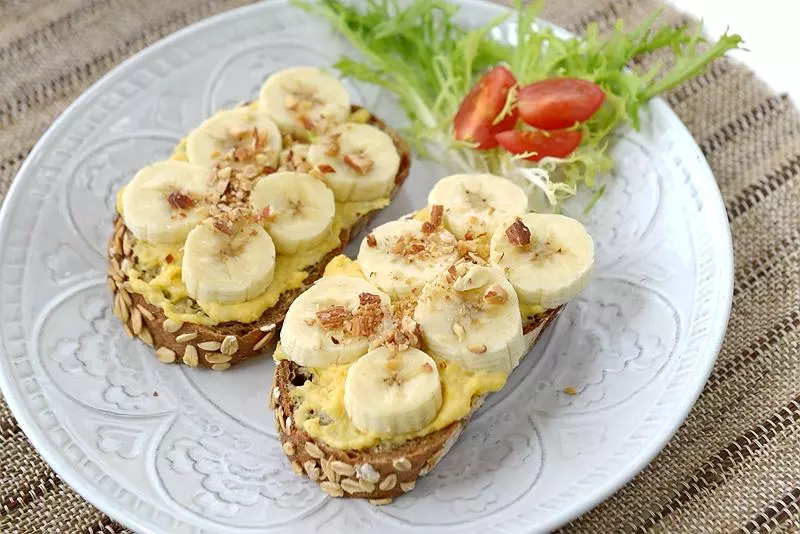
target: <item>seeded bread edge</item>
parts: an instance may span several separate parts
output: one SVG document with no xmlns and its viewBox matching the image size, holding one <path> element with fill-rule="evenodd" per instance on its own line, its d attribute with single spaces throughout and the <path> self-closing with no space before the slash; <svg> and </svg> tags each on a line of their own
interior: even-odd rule
<svg viewBox="0 0 800 534">
<path fill-rule="evenodd" d="M 283 451 L 296 474 L 308 477 L 330 496 L 369 499 L 372 504 L 380 505 L 390 503 L 392 499 L 413 490 L 418 478 L 429 473 L 452 447 L 476 410 L 482 405 L 486 395 L 473 398 L 471 414 L 433 433 L 392 446 L 378 446 L 360 450 L 339 450 L 314 438 L 293 424 L 293 411 L 292 390 L 311 377 L 311 371 L 287 360 L 277 362 L 270 398 L 270 407 L 274 410 L 277 428 Z M 526 354 L 538 341 L 546 329 L 562 311 L 563 306 L 536 316 L 522 326 L 526 337 Z"/>
<path fill-rule="evenodd" d="M 254 323 L 229 322 L 211 326 L 188 323 L 178 324 L 168 321 L 161 308 L 151 304 L 140 294 L 130 290 L 127 276 L 120 269 L 121 261 L 131 253 L 129 243 L 132 235 L 125 225 L 124 219 L 117 214 L 114 220 L 114 231 L 108 245 L 109 270 L 107 280 L 112 297 L 114 315 L 121 321 L 126 332 L 133 337 L 137 337 L 155 350 L 156 358 L 165 363 L 183 363 L 189 366 L 225 370 L 236 364 L 261 354 L 278 332 L 288 309 L 293 300 L 322 276 L 325 267 L 329 261 L 342 252 L 352 239 L 360 233 L 380 210 L 371 211 L 361 216 L 354 225 L 341 231 L 339 237 L 341 244 L 315 264 L 305 269 L 308 274 L 301 287 L 281 293 L 278 303 L 264 312 Z M 409 146 L 394 129 L 371 114 L 368 123 L 384 131 L 391 137 L 400 156 L 400 164 L 390 198 L 394 197 L 409 175 L 412 160 Z M 352 111 L 360 110 L 360 106 L 352 106 Z"/>
</svg>

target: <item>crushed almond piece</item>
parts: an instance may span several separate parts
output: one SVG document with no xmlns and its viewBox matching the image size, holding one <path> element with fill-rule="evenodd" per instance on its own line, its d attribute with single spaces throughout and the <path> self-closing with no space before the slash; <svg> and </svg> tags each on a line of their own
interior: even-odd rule
<svg viewBox="0 0 800 534">
<path fill-rule="evenodd" d="M 192 198 L 185 194 L 179 191 L 172 191 L 167 197 L 167 201 L 170 206 L 175 209 L 179 209 L 184 210 L 188 209 L 194 206 L 195 202 Z"/>
<path fill-rule="evenodd" d="M 167 255 L 165 258 L 165 260 L 167 264 L 171 264 L 174 260 L 173 256 L 171 254 L 167 254 Z"/>
<path fill-rule="evenodd" d="M 507 291 L 498 284 L 494 284 L 487 289 L 483 297 L 486 302 L 490 304 L 501 304 L 505 302 L 507 298 Z"/>
<path fill-rule="evenodd" d="M 473 344 L 467 347 L 470 352 L 477 354 L 481 354 L 485 353 L 487 349 L 486 345 L 482 344 Z"/>
<path fill-rule="evenodd" d="M 304 113 L 299 115 L 298 119 L 306 130 L 313 131 L 316 129 L 317 125 L 309 115 Z"/>
<path fill-rule="evenodd" d="M 271 206 L 267 205 L 260 212 L 257 217 L 260 221 L 268 221 L 266 222 L 274 221 L 277 217 L 277 212 L 273 210 Z"/>
<path fill-rule="evenodd" d="M 571 396 L 576 396 L 578 392 L 576 388 L 572 386 L 568 386 L 564 388 L 563 392 L 568 395 Z"/>
<path fill-rule="evenodd" d="M 432 373 L 433 371 L 433 367 L 427 362 L 423 364 L 422 367 L 423 372 L 428 373 Z"/>
<path fill-rule="evenodd" d="M 455 322 L 452 326 L 453 333 L 454 333 L 459 341 L 463 340 L 464 339 L 466 335 L 466 331 L 464 327 L 460 324 Z"/>
<path fill-rule="evenodd" d="M 458 277 L 458 273 L 456 268 L 455 265 L 452 265 L 448 268 L 447 273 L 447 280 L 449 283 L 453 283 Z"/>
<path fill-rule="evenodd" d="M 362 306 L 373 304 L 380 304 L 381 302 L 380 296 L 370 293 L 364 292 L 359 294 L 359 304 Z"/>
<path fill-rule="evenodd" d="M 335 134 L 330 136 L 328 145 L 325 151 L 325 155 L 331 157 L 335 157 L 339 155 L 340 149 L 339 140 L 340 134 Z"/>
<path fill-rule="evenodd" d="M 367 244 L 370 248 L 374 248 L 377 247 L 377 241 L 374 235 L 374 234 L 371 233 L 366 236 L 366 240 Z"/>
<path fill-rule="evenodd" d="M 233 235 L 233 225 L 231 221 L 226 220 L 219 218 L 213 218 L 213 224 L 214 228 L 223 233 L 227 235 Z"/>
<path fill-rule="evenodd" d="M 233 157 L 235 161 L 240 162 L 246 161 L 252 158 L 254 155 L 252 150 L 248 148 L 244 147 L 236 147 L 233 152 Z"/>
<path fill-rule="evenodd" d="M 359 295 L 359 305 L 344 326 L 345 332 L 351 335 L 361 337 L 371 337 L 378 331 L 384 319 L 384 312 L 379 294 L 378 295 L 365 292 Z"/>
<path fill-rule="evenodd" d="M 322 164 L 321 164 L 317 167 L 318 171 L 324 174 L 328 174 L 336 172 L 335 171 L 335 170 L 331 165 L 324 163 Z"/>
<path fill-rule="evenodd" d="M 323 309 L 316 311 L 316 317 L 323 329 L 336 329 L 342 327 L 349 314 L 344 306 L 336 305 Z"/>
<path fill-rule="evenodd" d="M 438 204 L 431 205 L 430 214 L 430 222 L 434 227 L 438 227 L 442 224 L 443 214 L 443 206 Z"/>
<path fill-rule="evenodd" d="M 344 155 L 343 159 L 344 163 L 357 173 L 363 175 L 371 171 L 374 165 L 374 161 L 362 154 L 352 153 Z"/>
<path fill-rule="evenodd" d="M 518 247 L 528 246 L 531 241 L 531 234 L 529 230 L 520 219 L 516 219 L 506 230 L 505 233 L 510 243 Z"/>
</svg>

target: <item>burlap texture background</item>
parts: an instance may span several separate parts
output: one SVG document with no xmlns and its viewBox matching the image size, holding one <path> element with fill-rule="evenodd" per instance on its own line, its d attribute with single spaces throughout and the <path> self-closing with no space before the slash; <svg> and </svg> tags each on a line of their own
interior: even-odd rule
<svg viewBox="0 0 800 534">
<path fill-rule="evenodd" d="M 714 372 L 697 404 L 673 440 L 643 473 L 596 509 L 564 528 L 564 532 L 800 532 L 800 179 L 800 117 L 787 97 L 772 92 L 745 68 L 729 60 L 721 60 L 706 73 L 670 93 L 667 99 L 691 130 L 713 168 L 724 197 L 732 230 L 736 263 L 733 311 L 725 342 Z M 149 44 L 193 22 L 243 4 L 247 0 L 62 0 L 56 1 L 0 0 L 0 200 L 22 163 L 43 131 L 82 91 L 111 68 Z M 27 441 L 4 402 L 0 401 L 0 532 L 48 533 L 59 532 L 123 532 L 127 531 L 79 497 L 52 472 Z M 580 33 L 591 20 L 606 26 L 619 16 L 634 24 L 657 6 L 649 0 L 550 0 L 545 17 Z M 683 16 L 667 10 L 669 21 L 682 22 Z"/>
</svg>

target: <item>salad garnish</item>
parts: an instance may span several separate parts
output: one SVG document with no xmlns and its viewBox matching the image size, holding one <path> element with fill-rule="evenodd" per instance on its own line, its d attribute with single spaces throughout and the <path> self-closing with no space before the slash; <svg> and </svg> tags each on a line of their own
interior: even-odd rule
<svg viewBox="0 0 800 534">
<path fill-rule="evenodd" d="M 338 0 L 292 0 L 301 8 L 324 17 L 358 52 L 361 57 L 343 56 L 335 65 L 342 75 L 377 85 L 393 94 L 409 119 L 406 132 L 420 156 L 440 159 L 459 172 L 487 172 L 503 175 L 527 187 L 535 206 L 556 209 L 582 187 L 595 193 L 587 209 L 594 205 L 605 189 L 596 179 L 614 167 L 609 151 L 612 130 L 623 123 L 639 128 L 639 110 L 649 100 L 701 73 L 709 63 L 742 44 L 740 35 L 726 33 L 714 43 L 707 43 L 699 26 L 657 26 L 660 10 L 629 31 L 619 19 L 605 36 L 595 22 L 588 26 L 583 37 L 560 37 L 552 27 L 536 22 L 544 1 L 523 4 L 475 29 L 457 23 L 458 6 L 442 0 L 367 0 L 361 8 Z M 639 67 L 646 56 L 663 49 L 673 50 L 675 58 L 668 63 L 659 62 L 647 69 Z"/>
</svg>

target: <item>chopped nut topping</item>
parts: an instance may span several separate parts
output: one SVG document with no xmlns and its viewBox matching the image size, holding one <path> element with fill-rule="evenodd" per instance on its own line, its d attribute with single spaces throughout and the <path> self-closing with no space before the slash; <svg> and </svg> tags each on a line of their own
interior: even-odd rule
<svg viewBox="0 0 800 534">
<path fill-rule="evenodd" d="M 432 205 L 430 212 L 430 220 L 423 223 L 422 228 L 422 232 L 425 234 L 430 234 L 436 231 L 440 227 L 442 222 L 443 206 L 441 205 Z"/>
<path fill-rule="evenodd" d="M 343 327 L 346 319 L 347 319 L 349 314 L 344 306 L 336 305 L 316 311 L 316 317 L 320 324 L 325 329 L 337 329 Z"/>
<path fill-rule="evenodd" d="M 343 159 L 344 163 L 358 174 L 363 175 L 371 171 L 374 165 L 374 161 L 362 154 L 354 153 L 349 153 L 344 155 Z"/>
<path fill-rule="evenodd" d="M 451 235 L 447 234 L 439 233 L 424 234 L 420 235 L 409 232 L 406 232 L 399 236 L 390 249 L 392 253 L 404 259 L 409 263 L 411 263 L 416 260 L 424 260 L 430 258 L 440 257 L 444 255 L 451 254 L 455 249 L 454 245 L 455 243 Z"/>
<path fill-rule="evenodd" d="M 531 241 L 531 234 L 529 230 L 520 219 L 516 219 L 506 230 L 505 233 L 510 243 L 518 247 L 523 247 L 529 245 Z"/>
<path fill-rule="evenodd" d="M 494 284 L 488 288 L 484 294 L 484 299 L 487 303 L 492 304 L 501 304 L 505 302 L 507 298 L 507 291 L 498 284 Z"/>
<path fill-rule="evenodd" d="M 212 219 L 213 227 L 217 230 L 227 235 L 232 236 L 240 231 L 244 227 L 256 218 L 249 208 L 238 207 L 232 208 L 224 204 L 219 204 L 211 207 L 210 214 Z"/>
<path fill-rule="evenodd" d="M 298 116 L 298 118 L 301 123 L 306 130 L 313 131 L 317 129 L 318 125 L 308 114 L 304 113 Z"/>
<path fill-rule="evenodd" d="M 433 372 L 433 368 L 430 363 L 427 363 L 427 362 L 422 365 L 422 371 L 426 373 L 431 373 Z"/>
<path fill-rule="evenodd" d="M 374 248 L 377 247 L 377 240 L 374 235 L 374 234 L 371 233 L 366 236 L 366 240 L 367 244 L 370 248 Z"/>
<path fill-rule="evenodd" d="M 339 155 L 340 149 L 339 140 L 340 134 L 334 134 L 330 136 L 328 145 L 325 151 L 325 155 L 331 157 L 335 157 Z"/>
<path fill-rule="evenodd" d="M 325 163 L 321 164 L 316 168 L 322 173 L 325 174 L 335 173 L 335 169 L 330 165 Z"/>
<path fill-rule="evenodd" d="M 453 333 L 455 334 L 457 339 L 460 341 L 464 339 L 466 334 L 466 330 L 465 329 L 462 325 L 458 323 L 454 323 L 452 326 Z"/>
<path fill-rule="evenodd" d="M 380 304 L 381 302 L 380 296 L 373 294 L 364 292 L 359 295 L 359 304 L 362 306 L 373 304 Z"/>
<path fill-rule="evenodd" d="M 270 205 L 266 205 L 255 218 L 259 221 L 269 222 L 274 221 L 277 217 L 277 213 Z"/>
<path fill-rule="evenodd" d="M 364 292 L 359 295 L 359 306 L 353 314 L 350 320 L 345 326 L 345 332 L 351 335 L 361 337 L 370 337 L 376 333 L 383 322 L 385 313 L 382 307 L 381 298 L 377 295 Z"/>
<path fill-rule="evenodd" d="M 380 296 L 364 292 L 359 295 L 359 305 L 354 312 L 348 311 L 344 306 L 334 305 L 316 312 L 316 317 L 323 329 L 336 330 L 342 329 L 343 334 L 358 337 L 370 337 L 379 329 L 384 319 L 383 311 Z M 337 344 L 341 341 L 337 340 L 333 342 Z"/>
<path fill-rule="evenodd" d="M 443 206 L 438 204 L 431 205 L 430 216 L 430 222 L 434 227 L 438 227 L 442 224 L 443 214 Z"/>
<path fill-rule="evenodd" d="M 227 180 L 231 178 L 232 173 L 233 169 L 229 167 L 223 167 L 219 169 L 218 169 L 216 175 L 217 173 L 217 177 L 223 180 Z"/>
<path fill-rule="evenodd" d="M 449 283 L 453 283 L 458 277 L 457 269 L 456 269 L 455 265 L 452 265 L 448 268 L 447 273 L 447 280 Z"/>
<path fill-rule="evenodd" d="M 174 258 L 171 254 L 167 254 L 166 258 L 165 256 L 165 262 L 166 260 L 167 264 L 171 264 L 174 260 Z"/>
<path fill-rule="evenodd" d="M 227 235 L 233 235 L 233 224 L 231 220 L 220 218 L 213 218 L 213 224 L 214 228 L 223 233 Z"/>
<path fill-rule="evenodd" d="M 467 347 L 470 352 L 477 354 L 481 354 L 485 353 L 487 349 L 486 345 L 482 344 L 473 344 Z"/>
<path fill-rule="evenodd" d="M 461 292 L 468 291 L 484 286 L 490 280 L 490 276 L 486 270 L 472 265 L 468 271 L 460 275 L 458 279 L 453 284 L 453 288 L 457 291 Z"/>
<path fill-rule="evenodd" d="M 195 201 L 189 196 L 179 191 L 172 191 L 167 197 L 167 201 L 172 208 L 177 209 L 185 210 L 190 208 L 195 205 Z"/>
</svg>

